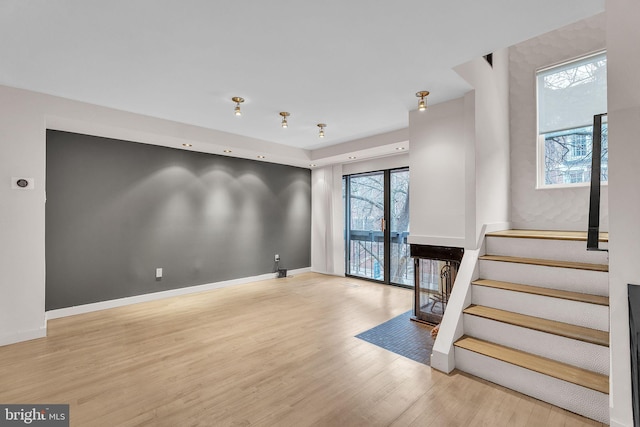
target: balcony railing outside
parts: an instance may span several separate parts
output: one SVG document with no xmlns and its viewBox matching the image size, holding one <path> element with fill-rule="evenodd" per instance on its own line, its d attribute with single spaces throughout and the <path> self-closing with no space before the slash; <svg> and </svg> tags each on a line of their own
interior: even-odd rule
<svg viewBox="0 0 640 427">
<path fill-rule="evenodd" d="M 379 231 L 351 230 L 349 234 L 349 248 L 350 274 L 375 280 L 384 280 L 384 233 Z M 413 263 L 410 257 L 410 249 L 407 242 L 408 232 L 397 232 L 391 231 L 391 251 L 390 255 L 391 269 L 390 283 L 413 287 Z"/>
</svg>

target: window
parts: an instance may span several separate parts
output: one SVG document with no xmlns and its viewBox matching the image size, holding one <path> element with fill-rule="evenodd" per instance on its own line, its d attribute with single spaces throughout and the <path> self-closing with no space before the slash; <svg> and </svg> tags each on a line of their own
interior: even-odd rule
<svg viewBox="0 0 640 427">
<path fill-rule="evenodd" d="M 570 185 L 584 185 L 589 183 L 591 178 L 591 162 L 593 123 L 593 115 L 607 113 L 606 70 L 606 53 L 600 53 L 539 71 L 537 75 L 538 117 L 538 187 L 545 188 Z M 602 181 L 607 182 L 608 141 L 607 136 L 607 123 L 603 120 L 602 137 Z"/>
</svg>

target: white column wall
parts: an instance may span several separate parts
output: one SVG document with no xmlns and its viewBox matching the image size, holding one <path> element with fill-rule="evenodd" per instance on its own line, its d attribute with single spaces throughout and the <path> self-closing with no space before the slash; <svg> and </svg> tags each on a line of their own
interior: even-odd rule
<svg viewBox="0 0 640 427">
<path fill-rule="evenodd" d="M 640 66 L 640 27 L 637 19 L 640 15 L 640 3 L 636 0 L 607 0 L 607 28 L 609 139 L 609 205 L 610 220 L 609 235 L 609 257 L 611 370 L 610 383 L 610 425 L 615 426 L 633 426 L 632 407 L 627 283 L 640 285 L 640 188 L 640 145 L 638 137 L 640 118 L 640 87 L 637 83 Z"/>
<path fill-rule="evenodd" d="M 5 90 L 0 87 L 0 168 L 0 345 L 41 337 L 46 334 L 45 313 L 45 120 L 42 110 L 33 105 L 19 90 Z M 11 190 L 11 177 L 34 178 L 35 188 L 31 190 Z"/>
<path fill-rule="evenodd" d="M 455 71 L 476 89 L 467 116 L 467 123 L 472 125 L 474 149 L 469 151 L 475 155 L 468 160 L 473 163 L 466 167 L 473 180 L 469 190 L 475 196 L 467 198 L 471 203 L 475 203 L 475 212 L 468 208 L 468 246 L 475 248 L 483 225 L 488 224 L 491 229 L 504 229 L 509 227 L 510 207 L 510 155 L 509 118 L 509 76 L 508 49 L 501 49 L 493 53 L 493 67 L 481 57 L 456 67 Z"/>
<path fill-rule="evenodd" d="M 410 191 L 410 206 L 411 228 L 409 243 L 465 247 L 467 200 L 467 172 L 469 143 L 465 130 L 465 98 L 459 98 L 454 100 L 430 106 L 426 111 L 413 111 L 409 112 L 410 144 L 411 148 L 410 157 L 411 184 Z"/>
</svg>

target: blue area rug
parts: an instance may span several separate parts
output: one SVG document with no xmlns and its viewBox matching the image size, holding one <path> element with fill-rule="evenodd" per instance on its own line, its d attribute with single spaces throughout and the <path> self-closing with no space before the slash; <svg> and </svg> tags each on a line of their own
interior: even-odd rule
<svg viewBox="0 0 640 427">
<path fill-rule="evenodd" d="M 431 352 L 432 352 L 433 340 L 430 335 L 430 329 L 420 323 L 409 320 L 413 311 L 409 311 L 358 335 L 356 337 L 373 344 L 423 364 L 429 365 Z"/>
</svg>

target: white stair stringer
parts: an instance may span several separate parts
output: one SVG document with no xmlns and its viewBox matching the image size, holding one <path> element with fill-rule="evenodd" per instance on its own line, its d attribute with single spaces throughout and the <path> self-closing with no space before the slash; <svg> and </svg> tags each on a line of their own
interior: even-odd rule
<svg viewBox="0 0 640 427">
<path fill-rule="evenodd" d="M 609 331 L 609 308 L 605 306 L 544 296 L 476 285 L 472 285 L 472 304 L 495 308 L 508 311 L 586 327 L 603 331 Z"/>
<path fill-rule="evenodd" d="M 456 367 L 460 370 L 535 398 L 603 423 L 609 423 L 609 395 L 508 363 L 464 349 L 456 347 L 455 352 Z"/>
<path fill-rule="evenodd" d="M 586 251 L 586 241 L 541 239 L 529 238 L 508 238 L 496 236 L 486 236 L 486 253 L 494 255 L 501 255 L 528 258 L 544 259 L 577 262 L 599 264 L 608 264 L 608 252 L 604 251 Z M 605 248 L 608 246 L 607 242 L 600 242 L 600 247 Z"/>
<path fill-rule="evenodd" d="M 609 347 L 603 346 L 510 324 L 469 314 L 464 314 L 464 330 L 466 335 L 551 359 L 605 375 L 609 375 Z"/>
<path fill-rule="evenodd" d="M 608 272 L 558 267 L 554 267 L 517 263 L 486 260 L 479 259 L 479 273 L 481 278 L 502 281 L 556 289 L 590 294 L 604 296 L 608 296 Z"/>
</svg>

